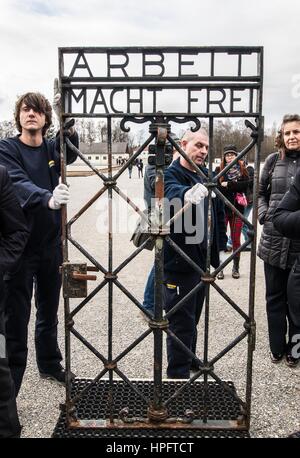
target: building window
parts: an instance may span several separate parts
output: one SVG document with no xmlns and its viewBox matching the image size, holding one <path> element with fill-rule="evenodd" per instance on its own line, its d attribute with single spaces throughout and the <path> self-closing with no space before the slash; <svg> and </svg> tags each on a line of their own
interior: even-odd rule
<svg viewBox="0 0 300 458">
<path fill-rule="evenodd" d="M 97 156 L 96 155 L 95 160 L 99 160 L 99 156 Z"/>
<path fill-rule="evenodd" d="M 105 156 L 103 156 L 103 160 L 107 160 L 107 157 Z"/>
<path fill-rule="evenodd" d="M 88 156 L 88 160 L 91 160 L 92 159 L 91 156 Z"/>
</svg>

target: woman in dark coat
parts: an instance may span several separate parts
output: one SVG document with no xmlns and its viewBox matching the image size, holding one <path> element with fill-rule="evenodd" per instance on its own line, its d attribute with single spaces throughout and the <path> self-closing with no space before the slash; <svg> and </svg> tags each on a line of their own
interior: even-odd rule
<svg viewBox="0 0 300 458">
<path fill-rule="evenodd" d="M 296 177 L 289 190 L 284 197 L 275 211 L 273 221 L 275 228 L 286 237 L 300 241 L 300 168 L 297 172 Z M 300 360 L 300 253 L 297 257 L 289 275 L 287 290 L 288 313 L 290 321 L 294 330 L 291 339 L 291 356 L 298 361 Z"/>
<path fill-rule="evenodd" d="M 242 194 L 246 192 L 251 182 L 244 162 L 240 160 L 227 171 L 227 173 L 220 178 L 220 189 L 223 194 L 235 207 L 242 215 L 244 211 L 244 206 L 239 204 L 236 199 L 238 193 Z M 241 245 L 240 241 L 243 224 L 242 219 L 227 206 L 225 206 L 225 218 L 226 228 L 229 222 L 230 230 L 230 234 L 234 250 L 238 249 Z M 224 147 L 224 156 L 219 170 L 223 170 L 229 163 L 233 161 L 238 154 L 237 149 L 234 145 L 229 145 Z M 234 257 L 233 262 L 232 277 L 236 279 L 240 277 L 239 271 L 240 253 L 239 253 Z M 222 279 L 225 277 L 222 270 L 218 275 L 218 279 Z"/>
<path fill-rule="evenodd" d="M 300 253 L 300 239 L 294 240 L 282 235 L 273 224 L 273 217 L 280 202 L 293 181 L 297 171 L 300 167 L 300 115 L 285 115 L 277 139 L 277 144 L 279 151 L 268 156 L 261 174 L 259 187 L 258 218 L 263 227 L 262 234 L 258 249 L 258 255 L 264 262 L 266 293 L 266 301 L 271 361 L 277 363 L 285 356 L 287 365 L 294 368 L 299 360 L 292 355 L 293 338 L 299 331 L 291 319 L 288 306 L 288 287 L 291 270 Z"/>
</svg>

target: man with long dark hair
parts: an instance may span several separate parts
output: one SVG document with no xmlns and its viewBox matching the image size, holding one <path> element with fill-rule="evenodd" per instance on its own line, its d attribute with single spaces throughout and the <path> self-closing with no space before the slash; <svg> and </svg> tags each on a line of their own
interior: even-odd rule
<svg viewBox="0 0 300 458">
<path fill-rule="evenodd" d="M 36 314 L 35 333 L 36 359 L 41 377 L 53 379 L 60 383 L 65 383 L 65 372 L 60 364 L 62 359 L 57 340 L 57 314 L 61 284 L 61 276 L 59 270 L 62 261 L 61 244 L 60 207 L 68 202 L 69 196 L 68 186 L 59 182 L 60 170 L 59 139 L 47 140 L 44 136 L 52 121 L 52 109 L 48 100 L 42 94 L 30 92 L 21 96 L 16 103 L 15 112 L 15 121 L 20 134 L 16 137 L 5 139 L 0 142 L 0 163 L 6 166 L 13 183 L 16 194 L 23 210 L 30 230 L 30 236 L 20 261 L 16 267 L 4 277 L 7 294 L 5 308 L 8 359 L 17 394 L 20 388 L 27 361 L 27 339 L 33 289 L 35 283 Z M 73 128 L 69 138 L 77 147 L 78 137 Z M 68 163 L 73 162 L 77 155 L 67 150 Z"/>
</svg>

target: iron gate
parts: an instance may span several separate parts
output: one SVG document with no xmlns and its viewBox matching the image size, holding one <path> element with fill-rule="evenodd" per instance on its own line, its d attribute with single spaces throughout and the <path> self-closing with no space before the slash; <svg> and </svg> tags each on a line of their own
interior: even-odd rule
<svg viewBox="0 0 300 458">
<path fill-rule="evenodd" d="M 252 375 L 252 355 L 255 345 L 254 299 L 256 226 L 257 214 L 256 200 L 260 159 L 260 144 L 263 132 L 262 103 L 263 61 L 263 47 L 163 47 L 141 48 L 130 47 L 126 48 L 59 48 L 59 81 L 62 98 L 61 133 L 66 118 L 105 118 L 107 123 L 108 176 L 91 164 L 84 154 L 75 148 L 65 135 L 61 135 L 62 181 L 66 182 L 65 148 L 67 143 L 99 178 L 102 183 L 93 197 L 68 221 L 66 208 L 62 208 L 63 234 L 63 292 L 65 307 L 65 336 L 67 382 L 65 403 L 62 416 L 68 428 L 79 431 L 83 428 L 107 430 L 105 434 L 116 434 L 116 429 L 131 434 L 135 430 L 195 430 L 248 431 L 250 422 Z M 165 146 L 167 140 L 191 163 L 185 153 L 170 135 L 171 123 L 190 123 L 193 131 L 199 129 L 201 124 L 199 118 L 207 120 L 209 134 L 208 177 L 192 162 L 197 173 L 202 175 L 209 191 L 208 222 L 212 209 L 212 192 L 216 193 L 234 212 L 239 213 L 217 188 L 217 180 L 230 166 L 214 177 L 212 169 L 214 130 L 214 124 L 218 118 L 243 118 L 250 135 L 249 143 L 238 155 L 233 164 L 255 147 L 255 163 L 253 225 L 239 214 L 248 227 L 248 240 L 215 270 L 211 271 L 209 243 L 206 271 L 197 266 L 174 242 L 169 235 L 170 222 L 164 223 L 163 216 Z M 118 287 L 140 310 L 143 306 L 118 279 L 118 274 L 145 248 L 147 241 L 133 252 L 118 267 L 113 263 L 112 197 L 115 192 L 144 219 L 149 220 L 137 205 L 118 187 L 117 180 L 153 140 L 155 144 L 156 161 L 155 214 L 152 221 L 149 237 L 155 239 L 155 316 L 148 314 L 149 328 L 119 354 L 113 355 L 113 329 L 114 289 Z M 163 334 L 169 334 L 188 353 L 192 353 L 168 330 L 168 319 L 172 311 L 163 314 L 163 243 L 168 243 L 200 273 L 201 281 L 190 294 L 195 293 L 204 282 L 205 288 L 204 334 L 203 357 L 196 357 L 201 369 L 188 380 L 176 381 L 162 379 Z M 106 191 L 108 195 L 108 267 L 86 250 L 72 235 L 72 226 Z M 233 340 L 212 358 L 208 356 L 210 322 L 210 289 L 215 290 L 244 321 L 243 328 Z M 108 346 L 106 355 L 76 330 L 76 315 L 106 284 L 108 288 Z M 234 256 L 252 241 L 248 310 L 244 311 L 219 285 L 216 279 L 218 272 L 231 262 Z M 122 131 L 129 131 L 128 123 L 149 123 L 149 137 L 124 166 L 114 173 L 112 167 L 112 121 L 119 118 Z M 152 332 L 154 341 L 153 380 L 130 380 L 117 364 Z M 244 339 L 247 339 L 246 389 L 243 400 L 238 394 L 233 383 L 223 380 L 214 369 L 214 365 Z M 102 362 L 103 368 L 93 380 L 77 379 L 71 382 L 71 336 L 75 337 Z M 90 263 L 73 264 L 69 259 L 68 243 L 76 247 Z M 87 295 L 87 281 L 97 279 L 90 271 L 102 272 L 104 279 Z M 177 94 L 178 109 L 170 113 L 165 96 L 169 93 Z M 72 302 L 75 297 L 84 299 L 72 307 Z M 61 435 L 61 423 L 53 435 Z M 91 410 L 89 404 L 96 399 L 96 404 Z M 182 306 L 183 300 L 175 308 Z"/>
</svg>

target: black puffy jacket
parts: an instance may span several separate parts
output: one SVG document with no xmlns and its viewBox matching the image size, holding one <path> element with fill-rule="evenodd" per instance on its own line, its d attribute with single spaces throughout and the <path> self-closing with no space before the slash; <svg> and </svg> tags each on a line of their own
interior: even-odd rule
<svg viewBox="0 0 300 458">
<path fill-rule="evenodd" d="M 286 154 L 284 159 L 277 158 L 273 172 L 270 174 L 277 153 L 273 153 L 267 157 L 260 179 L 258 197 L 258 219 L 263 228 L 257 254 L 263 261 L 271 265 L 284 269 L 291 268 L 296 258 L 300 253 L 300 241 L 292 240 L 283 236 L 275 228 L 273 222 L 274 213 L 283 197 L 293 181 L 297 171 L 300 167 L 300 152 L 291 152 Z M 268 184 L 271 183 L 271 192 L 269 193 Z"/>
<path fill-rule="evenodd" d="M 289 190 L 285 195 L 279 204 L 274 214 L 273 220 L 275 228 L 281 233 L 285 236 L 291 239 L 300 239 L 300 169 L 299 169 L 293 182 Z"/>
</svg>

